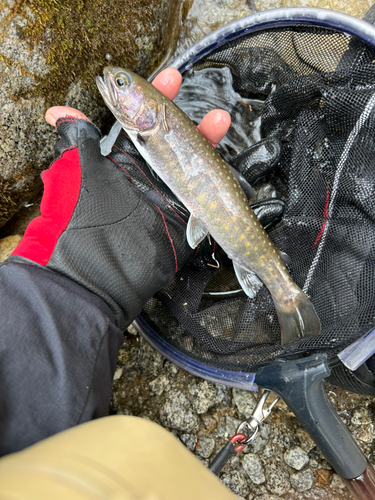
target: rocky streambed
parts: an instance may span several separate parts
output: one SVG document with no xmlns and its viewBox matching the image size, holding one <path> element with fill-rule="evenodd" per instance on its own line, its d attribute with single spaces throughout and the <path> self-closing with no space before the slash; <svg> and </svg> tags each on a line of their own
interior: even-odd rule
<svg viewBox="0 0 375 500">
<path fill-rule="evenodd" d="M 113 383 L 113 397 L 109 413 L 115 414 L 136 415 L 158 423 L 169 430 L 201 461 L 206 465 L 233 434 L 240 423 L 251 415 L 261 394 L 231 388 L 194 377 L 163 358 L 137 335 L 128 334 L 121 350 Z M 267 420 L 262 424 L 259 435 L 244 451 L 233 457 L 223 469 L 219 479 L 241 499 L 252 500 L 301 499 L 348 500 L 353 498 L 339 477 L 332 469 L 294 415 L 283 402 L 279 402 Z M 372 397 L 359 396 L 329 385 L 327 389 L 330 400 L 371 462 L 375 460 L 374 401 Z"/>
</svg>

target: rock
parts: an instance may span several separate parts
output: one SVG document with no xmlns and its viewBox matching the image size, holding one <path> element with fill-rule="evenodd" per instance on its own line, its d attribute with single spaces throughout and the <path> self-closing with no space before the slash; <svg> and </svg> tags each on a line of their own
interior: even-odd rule
<svg viewBox="0 0 375 500">
<path fill-rule="evenodd" d="M 209 458 L 214 450 L 215 448 L 215 440 L 211 438 L 207 437 L 200 437 L 196 445 L 196 453 L 202 457 L 203 458 Z"/>
<path fill-rule="evenodd" d="M 289 475 L 284 469 L 279 466 L 274 462 L 271 462 L 266 468 L 266 486 L 269 491 L 274 494 L 280 496 L 286 493 L 290 488 Z"/>
<path fill-rule="evenodd" d="M 195 435 L 186 433 L 180 436 L 180 439 L 189 450 L 190 451 L 194 451 L 197 443 L 197 438 Z"/>
<path fill-rule="evenodd" d="M 301 470 L 309 461 L 309 457 L 307 453 L 298 446 L 296 446 L 287 450 L 284 454 L 284 459 L 287 464 L 297 470 Z"/>
<path fill-rule="evenodd" d="M 226 431 L 228 436 L 231 437 L 235 434 L 239 425 L 240 425 L 242 421 L 238 419 L 228 416 L 226 416 Z"/>
<path fill-rule="evenodd" d="M 253 453 L 257 453 L 264 448 L 265 448 L 269 440 L 270 428 L 269 424 L 263 422 L 260 426 L 258 435 L 255 438 L 249 445 L 248 447 Z"/>
<path fill-rule="evenodd" d="M 0 239 L 0 262 L 2 262 L 8 258 L 21 240 L 22 239 L 22 235 L 11 235 L 13 236 L 8 236 L 4 238 Z"/>
<path fill-rule="evenodd" d="M 199 422 L 198 417 L 195 412 L 191 409 L 189 401 L 184 394 L 177 390 L 171 390 L 168 394 L 167 398 L 160 408 L 160 418 L 162 425 L 174 429 L 189 432 L 198 430 Z"/>
<path fill-rule="evenodd" d="M 164 358 L 149 345 L 145 341 L 141 345 L 139 360 L 138 364 L 142 371 L 148 373 L 154 377 L 158 376 L 162 369 L 163 368 Z"/>
<path fill-rule="evenodd" d="M 216 429 L 217 425 L 217 420 L 209 415 L 207 414 L 203 414 L 202 413 L 201 418 L 204 424 L 208 431 L 212 432 Z"/>
<path fill-rule="evenodd" d="M 300 428 L 297 429 L 296 434 L 300 442 L 302 449 L 308 453 L 308 452 L 316 446 L 315 443 L 309 435 L 304 429 L 300 427 Z"/>
<path fill-rule="evenodd" d="M 295 473 L 290 476 L 290 482 L 292 487 L 296 490 L 300 492 L 305 491 L 309 489 L 313 486 L 313 474 L 311 470 L 310 469 L 306 469 L 306 470 Z"/>
<path fill-rule="evenodd" d="M 337 474 L 333 474 L 332 477 L 331 482 L 330 484 L 331 488 L 338 490 L 344 490 L 346 487 L 340 476 Z"/>
<path fill-rule="evenodd" d="M 216 389 L 216 393 L 215 404 L 222 403 L 229 404 L 230 396 L 230 391 L 229 387 L 226 386 L 221 384 L 215 384 Z"/>
<path fill-rule="evenodd" d="M 234 494 L 244 497 L 246 497 L 250 492 L 245 475 L 239 471 L 234 470 L 227 473 L 223 474 L 220 478 L 223 484 L 227 486 Z"/>
<path fill-rule="evenodd" d="M 237 408 L 239 417 L 243 417 L 244 419 L 248 419 L 252 414 L 257 402 L 253 394 L 249 391 L 242 390 L 233 388 L 233 403 Z"/>
<path fill-rule="evenodd" d="M 115 381 L 120 379 L 123 373 L 123 367 L 117 367 L 114 374 L 113 380 Z"/>
<path fill-rule="evenodd" d="M 265 482 L 265 476 L 262 464 L 260 458 L 256 454 L 250 453 L 244 456 L 242 461 L 242 465 L 245 471 L 250 478 L 254 484 L 261 484 Z"/>
<path fill-rule="evenodd" d="M 196 413 L 201 414 L 206 413 L 210 407 L 215 404 L 216 394 L 215 386 L 212 383 L 205 380 L 193 385 L 189 387 L 189 393 L 192 397 L 192 406 Z"/>
<path fill-rule="evenodd" d="M 169 380 L 165 374 L 163 374 L 158 377 L 155 380 L 151 381 L 149 385 L 151 390 L 155 395 L 160 396 L 163 392 L 165 388 L 169 385 Z"/>
<path fill-rule="evenodd" d="M 373 420 L 373 415 L 371 411 L 367 408 L 365 407 L 362 407 L 358 408 L 354 408 L 352 414 L 351 420 L 350 422 L 352 425 L 357 426 L 367 424 L 371 424 Z"/>
<path fill-rule="evenodd" d="M 92 2 L 88 6 L 74 0 L 52 3 L 45 0 L 31 0 L 27 2 L 4 0 L 0 14 L 0 107 L 2 111 L 0 118 L 0 228 L 26 202 L 32 199 L 41 188 L 40 172 L 48 166 L 53 157 L 53 147 L 57 137 L 55 130 L 44 121 L 45 110 L 51 105 L 70 105 L 77 106 L 100 126 L 111 116 L 104 105 L 95 86 L 94 77 L 102 72 L 103 67 L 107 62 L 105 55 L 110 54 L 112 64 L 128 67 L 143 75 L 148 74 L 168 48 L 173 27 L 179 23 L 179 3 L 171 0 L 134 0 L 130 2 Z"/>
</svg>

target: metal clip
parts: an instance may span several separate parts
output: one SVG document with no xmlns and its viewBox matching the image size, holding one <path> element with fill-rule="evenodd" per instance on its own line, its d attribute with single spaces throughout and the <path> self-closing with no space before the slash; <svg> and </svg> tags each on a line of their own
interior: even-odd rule
<svg viewBox="0 0 375 500">
<path fill-rule="evenodd" d="M 271 391 L 265 389 L 252 415 L 245 421 L 241 423 L 237 429 L 236 434 L 244 434 L 248 436 L 246 440 L 242 441 L 241 445 L 246 445 L 255 439 L 258 434 L 260 425 L 270 414 L 272 410 L 277 403 L 281 397 L 277 397 L 273 403 L 266 409 L 264 407 L 267 399 Z"/>
</svg>

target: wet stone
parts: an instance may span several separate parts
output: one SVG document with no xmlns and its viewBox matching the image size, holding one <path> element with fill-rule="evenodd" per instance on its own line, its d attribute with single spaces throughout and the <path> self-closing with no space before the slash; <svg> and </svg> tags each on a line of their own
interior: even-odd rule
<svg viewBox="0 0 375 500">
<path fill-rule="evenodd" d="M 196 413 L 201 414 L 206 413 L 210 407 L 214 405 L 216 397 L 216 392 L 215 388 L 213 384 L 207 381 L 203 381 L 189 387 L 189 393 L 191 396 L 192 406 Z"/>
<path fill-rule="evenodd" d="M 185 446 L 186 446 L 189 451 L 194 451 L 197 443 L 197 437 L 193 434 L 183 433 L 185 434 L 180 435 L 180 439 Z"/>
<path fill-rule="evenodd" d="M 246 419 L 251 416 L 256 406 L 256 400 L 254 396 L 251 392 L 243 390 L 237 389 L 233 389 L 233 403 L 237 408 L 239 417 L 242 417 Z"/>
<path fill-rule="evenodd" d="M 330 486 L 332 489 L 339 490 L 344 490 L 346 487 L 340 476 L 337 474 L 333 474 L 331 480 Z"/>
<path fill-rule="evenodd" d="M 270 429 L 270 425 L 266 423 L 262 423 L 259 429 L 259 432 L 255 439 L 250 443 L 248 448 L 254 453 L 258 453 L 261 450 L 265 448 L 267 444 L 269 439 Z"/>
<path fill-rule="evenodd" d="M 230 399 L 230 391 L 229 387 L 226 386 L 221 384 L 216 384 L 215 387 L 216 387 L 216 391 L 215 404 L 222 403 L 228 404 Z"/>
<path fill-rule="evenodd" d="M 284 459 L 287 464 L 297 470 L 301 470 L 309 461 L 308 454 L 302 449 L 298 445 L 287 450 L 284 454 Z"/>
<path fill-rule="evenodd" d="M 246 497 L 250 492 L 245 475 L 239 471 L 234 470 L 224 474 L 220 478 L 221 482 L 231 490 L 235 494 L 244 497 Z"/>
<path fill-rule="evenodd" d="M 151 382 L 150 381 L 149 386 L 151 390 L 155 395 L 160 396 L 168 385 L 169 385 L 169 380 L 165 374 L 162 374 Z"/>
<path fill-rule="evenodd" d="M 265 476 L 262 464 L 260 458 L 256 454 L 250 453 L 243 457 L 242 464 L 243 468 L 254 484 L 261 484 L 265 482 Z"/>
<path fill-rule="evenodd" d="M 226 430 L 228 437 L 232 437 L 236 432 L 238 427 L 241 423 L 241 420 L 234 418 L 235 417 L 226 416 Z"/>
<path fill-rule="evenodd" d="M 199 437 L 196 447 L 196 453 L 202 457 L 203 458 L 209 458 L 213 452 L 215 448 L 215 440 L 211 438 L 207 437 L 201 437 L 200 439 Z"/>
<path fill-rule="evenodd" d="M 203 414 L 202 413 L 201 418 L 205 426 L 208 431 L 212 432 L 216 429 L 217 425 L 217 420 L 209 415 L 207 414 Z"/>
<path fill-rule="evenodd" d="M 314 442 L 306 431 L 302 428 L 298 428 L 296 432 L 296 435 L 298 438 L 302 449 L 308 453 L 311 450 L 316 446 Z"/>
<path fill-rule="evenodd" d="M 198 429 L 199 423 L 198 417 L 190 407 L 190 403 L 184 394 L 177 390 L 169 391 L 167 398 L 160 408 L 160 419 L 162 424 L 170 428 L 188 432 L 193 431 Z"/>
<path fill-rule="evenodd" d="M 371 411 L 367 408 L 365 407 L 360 407 L 358 408 L 354 408 L 352 414 L 351 420 L 350 423 L 355 426 L 367 424 L 371 424 L 373 420 L 373 415 Z"/>
<path fill-rule="evenodd" d="M 266 468 L 266 484 L 268 491 L 274 494 L 278 495 L 282 495 L 286 493 L 290 489 L 289 474 L 285 470 L 278 466 L 274 463 L 270 463 Z"/>
<path fill-rule="evenodd" d="M 314 480 L 313 475 L 311 469 L 306 469 L 306 470 L 295 473 L 290 476 L 290 482 L 292 487 L 296 490 L 300 492 L 305 491 L 311 488 L 313 485 Z"/>
<path fill-rule="evenodd" d="M 352 433 L 354 438 L 364 443 L 369 444 L 373 442 L 374 436 L 374 429 L 372 424 L 369 425 L 359 426 L 354 429 Z"/>
</svg>

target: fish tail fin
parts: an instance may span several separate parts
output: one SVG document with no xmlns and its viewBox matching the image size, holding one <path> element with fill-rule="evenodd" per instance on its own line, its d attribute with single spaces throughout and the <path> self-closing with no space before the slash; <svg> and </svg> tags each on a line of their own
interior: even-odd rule
<svg viewBox="0 0 375 500">
<path fill-rule="evenodd" d="M 281 341 L 283 345 L 295 339 L 316 335 L 320 333 L 321 327 L 320 321 L 313 305 L 306 295 L 301 290 L 296 296 L 296 297 L 286 304 L 280 305 L 282 304 L 275 303 L 276 310 L 281 328 Z"/>
</svg>

